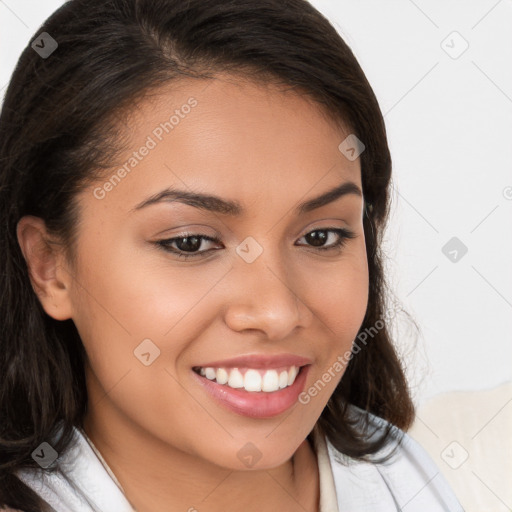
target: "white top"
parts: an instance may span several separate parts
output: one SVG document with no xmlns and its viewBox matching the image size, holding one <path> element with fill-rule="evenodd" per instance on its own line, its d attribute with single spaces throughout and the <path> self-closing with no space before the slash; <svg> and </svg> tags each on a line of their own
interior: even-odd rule
<svg viewBox="0 0 512 512">
<path fill-rule="evenodd" d="M 464 512 L 448 484 L 432 460 L 418 443 L 405 433 L 400 447 L 389 463 L 383 464 L 357 461 L 339 452 L 315 426 L 312 432 L 319 469 L 320 497 L 319 512 Z M 38 494 L 57 512 L 136 512 L 125 496 L 122 487 L 100 453 L 82 429 L 75 428 L 75 442 L 59 459 L 63 472 L 46 473 L 42 468 L 18 471 L 17 476 Z M 370 414 L 371 423 L 381 428 L 387 424 L 384 420 Z M 363 413 L 360 409 L 353 407 L 357 415 Z M 385 453 L 396 445 L 392 442 Z M 376 456 L 384 454 L 383 448 Z M 401 431 L 395 427 L 395 434 Z"/>
</svg>

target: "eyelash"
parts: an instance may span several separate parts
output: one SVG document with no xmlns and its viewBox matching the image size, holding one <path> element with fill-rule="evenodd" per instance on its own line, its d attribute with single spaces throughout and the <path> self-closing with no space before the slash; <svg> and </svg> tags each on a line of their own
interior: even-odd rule
<svg viewBox="0 0 512 512">
<path fill-rule="evenodd" d="M 194 237 L 200 239 L 217 243 L 222 243 L 218 238 L 194 233 L 184 233 L 179 236 L 154 242 L 158 246 L 165 251 L 172 253 L 183 259 L 187 259 L 200 257 L 204 254 L 213 251 L 211 250 L 206 250 L 188 254 L 169 247 L 169 245 L 177 240 Z M 326 247 L 319 247 L 309 246 L 321 252 L 340 250 L 345 246 L 348 240 L 356 237 L 357 235 L 352 231 L 345 228 L 337 228 L 331 227 L 329 228 L 318 228 L 308 232 L 305 236 L 315 232 L 333 232 L 339 236 L 338 241 Z"/>
</svg>

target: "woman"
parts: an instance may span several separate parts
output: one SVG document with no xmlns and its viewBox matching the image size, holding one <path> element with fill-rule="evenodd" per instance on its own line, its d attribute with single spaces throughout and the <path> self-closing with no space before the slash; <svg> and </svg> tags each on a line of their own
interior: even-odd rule
<svg viewBox="0 0 512 512">
<path fill-rule="evenodd" d="M 22 54 L 7 91 L 0 121 L 1 192 L 3 261 L 1 303 L 4 326 L 1 342 L 1 505 L 27 511 L 190 511 L 251 510 L 317 511 L 462 510 L 445 480 L 420 446 L 404 433 L 414 419 L 414 406 L 388 330 L 389 312 L 379 244 L 387 217 L 391 164 L 383 119 L 375 97 L 355 57 L 326 19 L 304 0 L 137 0 L 70 0 L 46 21 Z"/>
</svg>

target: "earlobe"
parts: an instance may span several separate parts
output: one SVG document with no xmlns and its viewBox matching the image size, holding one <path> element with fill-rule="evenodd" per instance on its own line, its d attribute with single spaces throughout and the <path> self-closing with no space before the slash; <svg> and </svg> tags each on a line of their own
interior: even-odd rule
<svg viewBox="0 0 512 512">
<path fill-rule="evenodd" d="M 54 242 L 48 234 L 46 226 L 42 219 L 32 216 L 24 216 L 17 224 L 17 238 L 29 271 L 29 276 L 34 290 L 47 314 L 57 320 L 65 320 L 72 317 L 71 299 L 70 294 L 71 274 L 66 271 L 63 246 Z"/>
</svg>

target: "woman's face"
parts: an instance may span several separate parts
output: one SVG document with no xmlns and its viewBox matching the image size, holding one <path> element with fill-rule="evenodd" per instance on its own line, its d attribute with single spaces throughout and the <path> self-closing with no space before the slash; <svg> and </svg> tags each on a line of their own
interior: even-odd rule
<svg viewBox="0 0 512 512">
<path fill-rule="evenodd" d="M 170 447 L 227 468 L 248 469 L 248 458 L 258 459 L 257 468 L 272 468 L 290 457 L 312 429 L 343 374 L 346 358 L 363 320 L 368 301 L 368 273 L 363 226 L 363 197 L 353 191 L 316 202 L 310 202 L 349 181 L 361 190 L 360 162 L 346 158 L 337 146 L 349 135 L 325 119 L 313 104 L 291 92 L 218 78 L 213 81 L 186 81 L 140 103 L 126 127 L 132 136 L 130 149 L 108 171 L 105 178 L 79 194 L 81 209 L 76 265 L 69 270 L 72 316 L 88 354 L 87 381 L 89 396 L 88 425 L 112 439 L 147 440 L 155 446 Z M 225 365 L 239 367 L 239 374 L 230 368 L 202 376 L 192 369 L 241 356 L 266 356 L 267 367 L 257 360 Z M 337 229 L 351 230 L 356 236 L 337 249 Z M 228 383 L 258 387 L 258 374 L 270 392 L 230 388 Z M 294 364 L 303 368 L 290 388 L 284 370 Z M 181 193 L 215 196 L 207 199 L 179 199 Z M 293 359 L 272 359 L 284 355 Z M 307 392 L 317 382 L 316 391 Z"/>
</svg>

